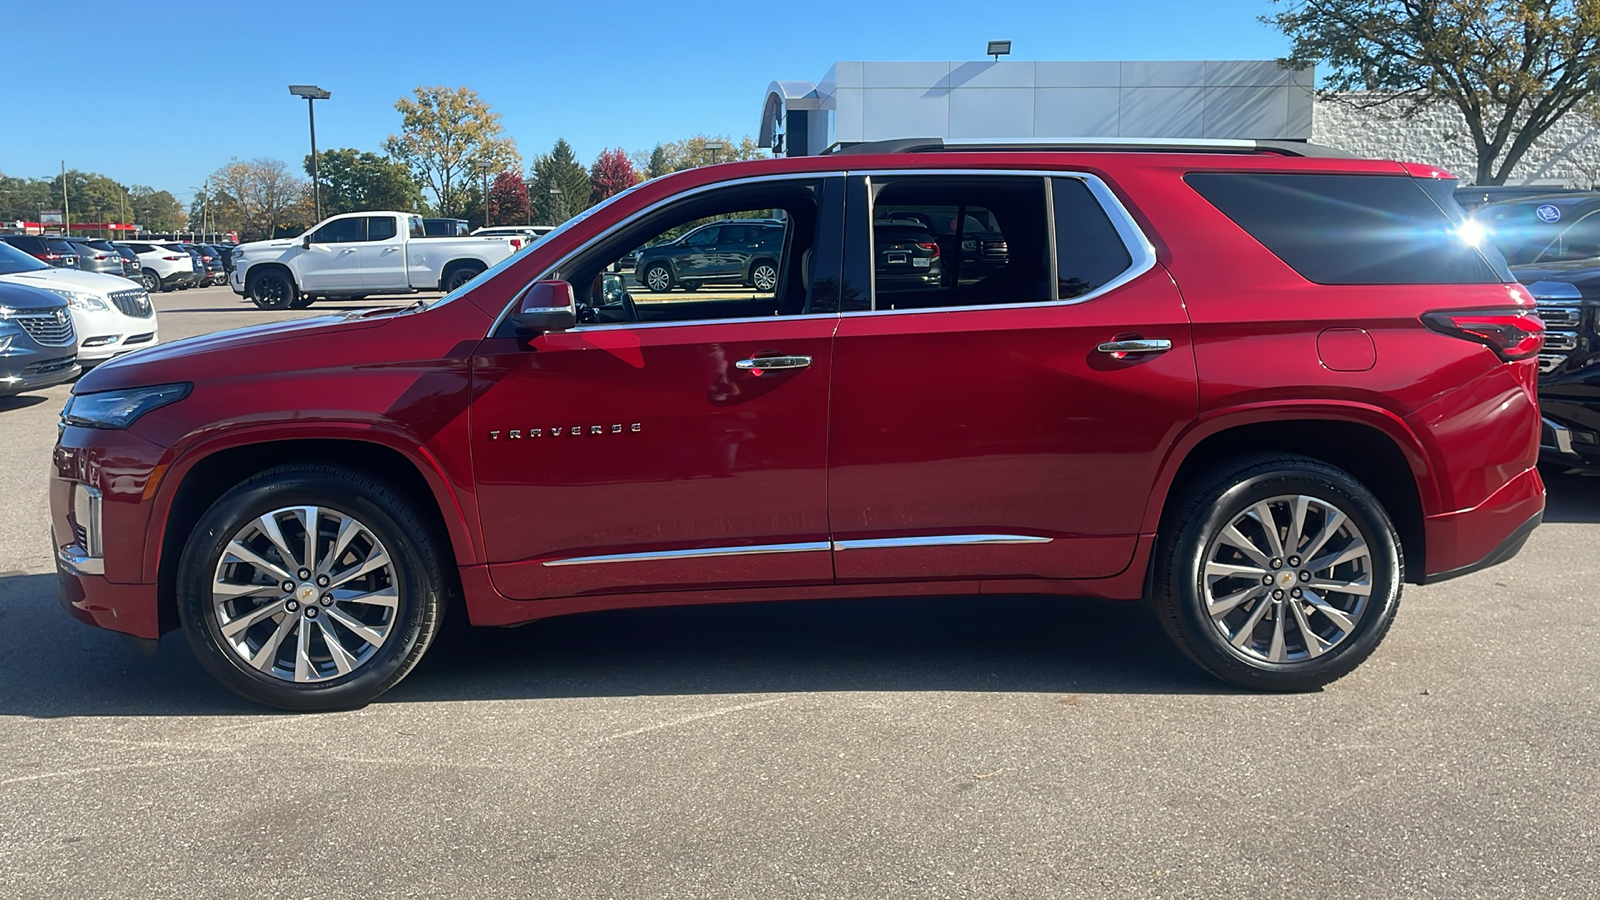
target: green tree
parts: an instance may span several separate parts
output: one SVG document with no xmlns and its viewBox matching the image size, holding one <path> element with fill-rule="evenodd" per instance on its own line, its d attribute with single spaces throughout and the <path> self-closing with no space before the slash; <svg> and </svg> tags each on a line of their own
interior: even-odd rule
<svg viewBox="0 0 1600 900">
<path fill-rule="evenodd" d="M 181 230 L 187 225 L 187 217 L 183 205 L 168 190 L 157 191 L 148 186 L 134 185 L 129 192 L 129 204 L 133 220 L 147 231 L 170 232 Z"/>
<path fill-rule="evenodd" d="M 406 166 L 369 152 L 363 152 L 349 147 L 320 152 L 317 159 L 324 216 L 367 210 L 422 212 L 425 208 L 421 189 Z M 311 159 L 308 154 L 302 162 L 307 175 L 311 175 Z"/>
<path fill-rule="evenodd" d="M 644 169 L 644 178 L 650 179 L 662 176 L 673 171 L 666 147 L 658 143 L 649 154 Z"/>
<path fill-rule="evenodd" d="M 401 97 L 394 106 L 402 116 L 402 132 L 387 139 L 384 149 L 392 158 L 407 165 L 418 182 L 433 192 L 439 216 L 460 217 L 466 204 L 462 192 L 480 179 L 480 171 L 520 170 L 522 165 L 514 140 L 504 136 L 499 114 L 469 88 L 418 87 L 413 91 L 414 98 Z"/>
<path fill-rule="evenodd" d="M 758 147 L 754 139 L 748 136 L 736 141 L 726 136 L 709 136 L 701 134 L 682 140 L 657 145 L 652 151 L 645 166 L 645 177 L 650 178 L 673 172 L 721 162 L 767 158 L 767 152 Z M 705 145 L 714 142 L 722 143 L 723 147 L 713 150 Z"/>
<path fill-rule="evenodd" d="M 41 210 L 59 208 L 61 204 L 59 190 L 52 196 L 51 191 L 52 183 L 46 179 L 0 175 L 0 221 L 36 221 Z"/>
<path fill-rule="evenodd" d="M 1283 62 L 1293 65 L 1324 64 L 1322 96 L 1363 106 L 1393 104 L 1409 114 L 1436 103 L 1452 104 L 1462 113 L 1476 150 L 1478 184 L 1502 184 L 1535 141 L 1563 117 L 1592 99 L 1600 84 L 1600 0 L 1272 0 L 1286 8 L 1261 20 L 1275 26 L 1293 41 L 1290 55 Z"/>
<path fill-rule="evenodd" d="M 529 199 L 538 223 L 558 225 L 589 207 L 592 187 L 588 170 L 578 162 L 570 145 L 563 139 L 558 139 L 551 152 L 536 159 L 533 165 L 533 176 Z"/>
</svg>

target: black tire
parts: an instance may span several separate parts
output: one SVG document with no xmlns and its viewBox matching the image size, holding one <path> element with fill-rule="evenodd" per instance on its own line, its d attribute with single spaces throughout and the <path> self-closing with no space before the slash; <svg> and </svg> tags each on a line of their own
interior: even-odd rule
<svg viewBox="0 0 1600 900">
<path fill-rule="evenodd" d="M 250 275 L 247 286 L 247 295 L 258 308 L 265 310 L 282 310 L 292 308 L 292 304 L 298 299 L 299 292 L 291 277 L 279 269 L 270 269 Z"/>
<path fill-rule="evenodd" d="M 266 705 L 297 711 L 322 711 L 361 707 L 394 686 L 415 667 L 437 632 L 449 593 L 439 550 L 428 536 L 435 533 L 406 499 L 388 485 L 359 470 L 309 463 L 283 465 L 253 476 L 227 492 L 211 506 L 188 537 L 180 560 L 177 599 L 179 617 L 188 642 L 199 663 L 225 686 L 244 697 Z M 311 504 L 355 518 L 373 534 L 390 557 L 397 598 L 387 639 L 348 673 L 319 681 L 301 682 L 267 673 L 251 665 L 222 635 L 212 597 L 213 582 L 228 544 L 255 520 L 275 510 Z M 278 613 L 285 618 L 298 617 L 294 631 L 303 626 L 311 633 L 313 622 L 310 602 L 299 614 Z M 270 617 L 261 621 L 270 630 L 284 620 Z M 283 637 L 281 648 L 297 653 Z"/>
<path fill-rule="evenodd" d="M 189 289 L 192 285 L 186 282 L 175 285 L 179 291 L 184 291 Z"/>
<path fill-rule="evenodd" d="M 1259 691 L 1314 691 L 1349 673 L 1375 651 L 1391 626 L 1399 605 L 1403 568 L 1402 549 L 1395 529 L 1384 507 L 1360 482 L 1336 467 L 1299 455 L 1271 454 L 1233 460 L 1194 479 L 1164 521 L 1152 575 L 1150 601 L 1160 623 L 1181 650 L 1204 669 L 1225 682 Z M 1333 619 L 1310 612 L 1312 596 L 1330 603 L 1307 588 L 1305 594 L 1295 593 L 1304 576 L 1292 571 L 1311 565 L 1294 554 L 1300 548 L 1284 545 L 1284 557 L 1271 557 L 1287 564 L 1272 577 L 1285 579 L 1257 599 L 1239 603 L 1215 623 L 1206 606 L 1206 565 L 1214 553 L 1237 545 L 1222 539 L 1223 532 L 1258 505 L 1273 498 L 1308 496 L 1345 516 L 1352 533 L 1342 538 L 1353 548 L 1358 537 L 1370 553 L 1365 562 L 1368 596 L 1362 601 L 1346 596 L 1360 611 L 1351 628 L 1339 631 Z M 1263 627 L 1269 634 L 1277 627 L 1279 650 L 1298 633 L 1299 652 L 1279 653 L 1286 661 L 1271 662 L 1250 652 Z M 1322 628 L 1338 639 L 1314 655 L 1290 605 L 1301 595 L 1300 607 L 1315 637 Z M 1212 584 L 1220 593 L 1255 584 L 1254 576 L 1226 576 Z M 1233 633 L 1236 640 L 1252 620 L 1244 649 L 1236 649 L 1220 630 L 1237 621 Z M 1292 529 L 1274 508 L 1267 509 L 1281 541 Z M 1302 516 L 1317 516 L 1323 525 L 1333 516 L 1313 511 Z M 1253 621 L 1255 603 L 1268 605 Z M 1302 546 L 1309 547 L 1316 535 L 1308 535 Z M 1284 507 L 1293 519 L 1292 505 Z"/>
<path fill-rule="evenodd" d="M 153 269 L 142 269 L 140 282 L 147 292 L 152 294 L 162 290 L 161 280 L 159 275 Z"/>
<path fill-rule="evenodd" d="M 651 265 L 644 270 L 641 277 L 641 281 L 652 293 L 667 293 L 673 288 L 674 279 L 670 267 L 661 263 Z"/>
<path fill-rule="evenodd" d="M 296 298 L 289 303 L 288 308 L 293 309 L 302 309 L 310 307 L 319 297 L 303 293 L 300 293 Z"/>
<path fill-rule="evenodd" d="M 445 293 L 453 292 L 469 282 L 483 272 L 483 268 L 471 265 L 462 265 L 452 269 L 447 273 L 441 286 Z"/>
</svg>

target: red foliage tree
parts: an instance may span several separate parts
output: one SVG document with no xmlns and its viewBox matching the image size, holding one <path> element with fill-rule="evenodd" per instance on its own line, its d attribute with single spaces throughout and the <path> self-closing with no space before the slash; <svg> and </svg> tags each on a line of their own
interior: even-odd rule
<svg viewBox="0 0 1600 900">
<path fill-rule="evenodd" d="M 591 204 L 599 202 L 640 182 L 642 178 L 625 152 L 620 149 L 606 149 L 600 153 L 591 169 L 590 176 L 592 191 L 590 200 Z"/>
<path fill-rule="evenodd" d="M 507 171 L 496 175 L 491 184 L 488 205 L 488 224 L 500 225 L 525 224 L 529 221 L 529 199 L 526 186 L 519 174 L 515 172 Z"/>
</svg>

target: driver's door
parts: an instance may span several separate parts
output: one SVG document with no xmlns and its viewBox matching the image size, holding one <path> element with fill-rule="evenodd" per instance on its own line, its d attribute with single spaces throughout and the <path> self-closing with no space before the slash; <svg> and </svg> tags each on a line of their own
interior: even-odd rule
<svg viewBox="0 0 1600 900">
<path fill-rule="evenodd" d="M 296 263 L 301 289 L 305 291 L 358 288 L 362 286 L 360 256 L 360 249 L 367 239 L 367 224 L 365 216 L 354 215 L 331 220 L 310 235 L 310 244 L 299 253 Z"/>
<path fill-rule="evenodd" d="M 752 208 L 813 205 L 801 219 L 813 225 L 784 258 L 795 263 L 809 246 L 834 248 L 814 255 L 812 277 L 801 278 L 799 265 L 787 266 L 775 293 L 734 301 L 704 301 L 693 295 L 630 300 L 605 310 L 584 308 L 579 327 L 522 340 L 501 332 L 482 343 L 473 360 L 472 448 L 483 537 L 493 583 L 504 596 L 524 600 L 588 594 L 830 583 L 833 577 L 826 493 L 826 444 L 835 313 L 812 313 L 809 298 L 818 285 L 837 285 L 842 207 L 821 202 L 822 184 L 778 179 L 771 184 L 745 184 L 724 199 L 719 191 L 696 196 L 690 209 L 670 208 L 600 240 L 560 274 L 576 285 L 600 284 L 616 257 L 683 222 Z"/>
</svg>

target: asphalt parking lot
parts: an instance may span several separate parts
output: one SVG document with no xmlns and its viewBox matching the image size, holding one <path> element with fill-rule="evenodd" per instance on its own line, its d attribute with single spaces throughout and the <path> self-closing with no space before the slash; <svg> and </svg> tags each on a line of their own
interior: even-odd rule
<svg viewBox="0 0 1600 900">
<path fill-rule="evenodd" d="M 0 401 L 0 406 L 0 897 L 1048 897 L 1600 897 L 1600 717 L 1595 696 L 1600 677 L 1600 482 L 1551 474 L 1547 521 L 1518 558 L 1487 572 L 1406 593 L 1391 635 L 1369 663 L 1319 694 L 1248 695 L 1208 679 L 1181 657 L 1138 606 L 1038 598 L 834 602 L 600 613 L 509 630 L 449 634 L 403 684 L 363 711 L 312 716 L 264 712 L 212 684 L 174 633 L 153 653 L 72 620 L 57 607 L 46 529 L 45 472 L 66 387 Z M 163 340 L 371 302 L 322 304 L 294 313 L 260 313 L 221 287 L 157 296 Z"/>
</svg>

